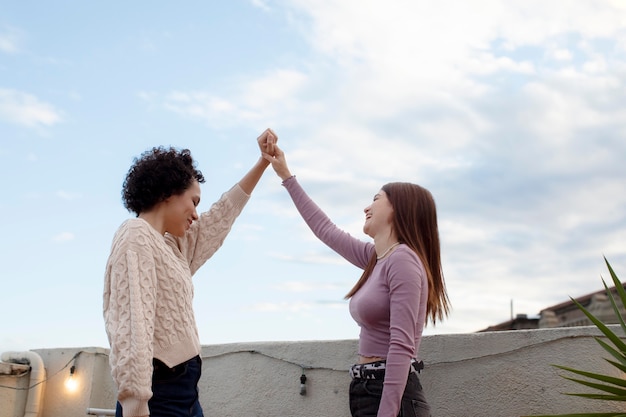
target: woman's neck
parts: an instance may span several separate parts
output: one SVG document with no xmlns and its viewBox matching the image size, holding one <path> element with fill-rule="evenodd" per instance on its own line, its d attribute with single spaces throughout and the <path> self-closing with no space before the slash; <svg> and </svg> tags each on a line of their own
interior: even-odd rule
<svg viewBox="0 0 626 417">
<path fill-rule="evenodd" d="M 399 244 L 397 237 L 393 234 L 384 238 L 378 239 L 374 239 L 375 248 L 377 256 L 379 260 L 385 257 L 392 252 L 395 247 Z"/>
<path fill-rule="evenodd" d="M 145 212 L 140 213 L 137 217 L 142 219 L 152 226 L 156 231 L 162 235 L 164 235 L 166 230 L 165 229 L 163 218 L 156 209 L 152 209 L 152 210 Z"/>
</svg>

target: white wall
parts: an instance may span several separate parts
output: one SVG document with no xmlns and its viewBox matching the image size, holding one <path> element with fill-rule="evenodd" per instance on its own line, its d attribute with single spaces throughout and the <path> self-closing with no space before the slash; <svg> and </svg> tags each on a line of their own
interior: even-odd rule
<svg viewBox="0 0 626 417">
<path fill-rule="evenodd" d="M 30 376 L 29 371 L 29 366 L 21 364 L 5 363 L 0 362 L 0 417 L 21 417 L 24 415 Z"/>
<path fill-rule="evenodd" d="M 561 394 L 565 392 L 589 391 L 560 377 L 561 372 L 550 365 L 557 364 L 576 367 L 591 371 L 609 372 L 621 377 L 603 358 L 609 356 L 592 337 L 601 335 L 593 326 L 555 329 L 429 336 L 422 342 L 422 356 L 427 366 L 420 377 L 435 417 L 518 417 L 524 415 L 575 412 L 626 410 L 626 404 L 604 404 Z M 348 369 L 356 357 L 357 340 L 338 341 L 274 342 L 209 345 L 203 347 L 203 376 L 200 383 L 201 400 L 206 416 L 290 417 L 348 416 Z M 46 386 L 43 417 L 83 417 L 87 407 L 115 408 L 114 390 L 109 374 L 106 348 L 36 350 L 45 361 L 48 375 L 58 372 Z M 63 390 L 62 381 L 69 370 L 58 371 L 76 352 L 80 352 L 77 369 L 84 377 L 82 390 L 72 397 Z M 303 369 L 307 377 L 307 395 L 300 395 L 300 379 Z M 620 328 L 611 326 L 618 333 Z"/>
</svg>

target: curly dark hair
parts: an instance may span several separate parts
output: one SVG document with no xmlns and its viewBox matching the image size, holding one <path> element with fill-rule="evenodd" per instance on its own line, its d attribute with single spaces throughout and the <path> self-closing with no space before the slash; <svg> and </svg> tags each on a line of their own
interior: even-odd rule
<svg viewBox="0 0 626 417">
<path fill-rule="evenodd" d="M 125 208 L 137 215 L 152 208 L 157 204 L 172 196 L 182 194 L 196 179 L 200 184 L 205 182 L 203 174 L 195 167 L 195 163 L 188 149 L 178 150 L 172 147 L 167 148 L 160 146 L 142 153 L 139 158 L 134 158 L 133 164 L 130 168 L 123 183 L 122 198 Z"/>
</svg>

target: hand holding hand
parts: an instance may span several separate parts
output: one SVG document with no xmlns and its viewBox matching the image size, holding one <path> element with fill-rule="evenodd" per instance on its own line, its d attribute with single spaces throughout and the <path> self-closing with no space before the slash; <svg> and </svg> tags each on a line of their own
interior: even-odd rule
<svg viewBox="0 0 626 417">
<path fill-rule="evenodd" d="M 275 153 L 275 146 L 277 142 L 278 138 L 274 131 L 268 127 L 257 139 L 258 144 L 262 154 L 268 154 L 273 156 Z"/>
<path fill-rule="evenodd" d="M 288 168 L 284 152 L 278 147 L 275 143 L 273 146 L 274 151 L 274 155 L 267 153 L 263 153 L 263 157 L 272 164 L 273 168 L 277 174 L 283 181 L 292 176 Z"/>
</svg>

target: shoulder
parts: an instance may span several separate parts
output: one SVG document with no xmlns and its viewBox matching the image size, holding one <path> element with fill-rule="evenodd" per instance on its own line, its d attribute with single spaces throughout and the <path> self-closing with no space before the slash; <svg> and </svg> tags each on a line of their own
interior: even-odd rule
<svg viewBox="0 0 626 417">
<path fill-rule="evenodd" d="M 396 294 L 412 294 L 410 298 L 413 299 L 415 294 L 419 293 L 420 289 L 423 288 L 427 281 L 427 275 L 422 263 L 417 254 L 409 247 L 405 245 L 400 245 L 394 252 L 389 255 L 387 277 L 389 288 Z"/>
<path fill-rule="evenodd" d="M 121 224 L 116 233 L 116 237 L 126 237 L 136 235 L 149 235 L 151 226 L 144 220 L 140 218 L 133 218 L 125 221 Z"/>
<path fill-rule="evenodd" d="M 115 234 L 113 241 L 113 248 L 117 247 L 124 250 L 131 250 L 140 252 L 146 248 L 151 246 L 151 242 L 155 241 L 159 235 L 157 231 L 152 228 L 145 220 L 138 218 L 133 218 L 122 223 Z"/>
<path fill-rule="evenodd" d="M 400 244 L 389 256 L 388 261 L 390 270 L 401 271 L 409 271 L 416 272 L 420 274 L 424 273 L 424 268 L 422 262 L 417 254 L 408 246 L 404 244 Z"/>
<path fill-rule="evenodd" d="M 405 244 L 401 244 L 389 255 L 389 259 L 394 261 L 411 260 L 417 262 L 421 264 L 420 260 L 418 256 L 410 247 Z"/>
</svg>

